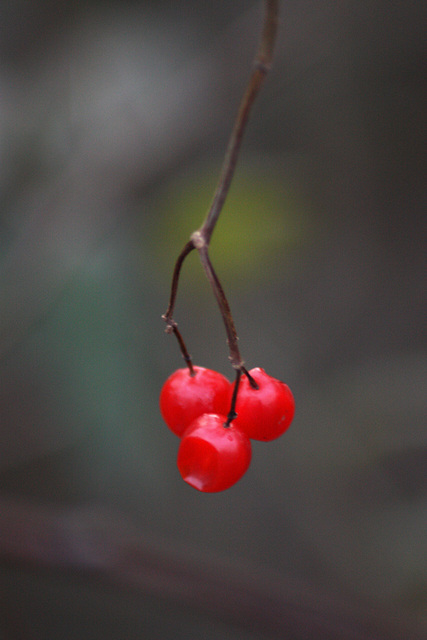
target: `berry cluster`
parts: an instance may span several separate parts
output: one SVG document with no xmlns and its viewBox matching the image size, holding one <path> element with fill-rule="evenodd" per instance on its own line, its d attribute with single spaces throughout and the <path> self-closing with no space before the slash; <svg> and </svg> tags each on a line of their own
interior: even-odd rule
<svg viewBox="0 0 427 640">
<path fill-rule="evenodd" d="M 174 266 L 168 308 L 162 317 L 166 324 L 166 332 L 176 336 L 182 356 L 189 367 L 174 372 L 164 384 L 160 397 L 160 409 L 166 423 L 181 440 L 177 460 L 179 471 L 186 482 L 202 492 L 217 492 L 229 488 L 241 478 L 249 466 L 251 458 L 251 439 L 269 441 L 278 437 L 290 426 L 295 410 L 293 396 L 288 387 L 259 368 L 247 372 L 239 350 L 238 337 L 227 298 L 209 256 L 210 241 L 231 184 L 241 146 L 242 139 L 252 105 L 270 66 L 278 24 L 278 0 L 269 0 L 265 2 L 264 22 L 259 45 L 248 84 L 239 107 L 236 120 L 230 136 L 219 178 L 210 207 L 201 226 L 193 232 L 179 254 Z M 193 250 L 197 250 L 200 260 L 217 302 L 225 325 L 230 362 L 236 373 L 234 386 L 221 374 L 211 370 L 194 366 L 174 317 L 174 312 L 181 270 L 185 260 Z"/>
<path fill-rule="evenodd" d="M 282 382 L 270 376 L 261 368 L 252 369 L 232 384 L 220 373 L 202 367 L 194 366 L 192 375 L 188 368 L 179 369 L 172 374 L 163 385 L 160 396 L 160 409 L 167 426 L 181 439 L 177 460 L 178 469 L 186 483 L 203 492 L 218 492 L 229 488 L 241 478 L 248 468 L 251 460 L 251 440 L 272 441 L 285 432 L 293 419 L 295 408 L 293 396 L 288 386 Z"/>
</svg>

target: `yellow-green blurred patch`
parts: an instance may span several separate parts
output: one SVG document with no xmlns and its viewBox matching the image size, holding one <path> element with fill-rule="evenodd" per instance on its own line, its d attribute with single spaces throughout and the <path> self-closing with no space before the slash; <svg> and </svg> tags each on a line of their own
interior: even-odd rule
<svg viewBox="0 0 427 640">
<path fill-rule="evenodd" d="M 284 173 L 267 165 L 262 167 L 247 163 L 238 167 L 224 207 L 212 237 L 210 248 L 211 259 L 220 277 L 229 284 L 243 286 L 274 277 L 282 277 L 280 267 L 294 248 L 303 241 L 307 208 L 295 187 L 285 180 Z M 158 254 L 159 268 L 165 268 L 170 278 L 175 259 L 192 232 L 201 226 L 212 199 L 219 171 L 219 165 L 206 167 L 196 167 L 194 171 L 187 171 L 167 185 L 155 205 L 156 228 L 153 232 L 154 245 L 152 249 Z M 201 282 L 206 283 L 202 268 L 195 268 L 192 260 L 190 282 L 196 286 Z"/>
</svg>

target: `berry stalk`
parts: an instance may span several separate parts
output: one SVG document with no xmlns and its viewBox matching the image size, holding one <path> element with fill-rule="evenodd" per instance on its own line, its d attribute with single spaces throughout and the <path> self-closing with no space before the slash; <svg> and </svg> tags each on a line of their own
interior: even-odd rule
<svg viewBox="0 0 427 640">
<path fill-rule="evenodd" d="M 203 267 L 215 295 L 225 326 L 231 364 L 236 371 L 246 375 L 252 387 L 256 388 L 256 383 L 244 367 L 244 363 L 238 345 L 238 338 L 229 304 L 221 284 L 210 261 L 208 250 L 212 234 L 217 223 L 230 187 L 251 109 L 266 76 L 270 68 L 276 39 L 278 18 L 278 0 L 266 0 L 261 38 L 255 57 L 250 78 L 239 107 L 235 123 L 232 130 L 214 196 L 206 217 L 201 227 L 193 233 L 179 255 L 174 267 L 169 304 L 166 312 L 162 317 L 167 324 L 166 332 L 175 334 L 185 361 L 192 375 L 193 371 L 191 359 L 173 316 L 177 295 L 180 273 L 185 259 L 192 250 L 197 249 Z M 240 379 L 240 374 L 236 379 L 236 395 Z M 228 417 L 227 424 L 231 422 Z"/>
</svg>

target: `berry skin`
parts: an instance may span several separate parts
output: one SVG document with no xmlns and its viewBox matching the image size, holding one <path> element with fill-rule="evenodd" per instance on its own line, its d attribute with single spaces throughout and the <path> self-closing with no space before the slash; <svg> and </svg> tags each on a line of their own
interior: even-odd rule
<svg viewBox="0 0 427 640">
<path fill-rule="evenodd" d="M 177 466 L 184 480 L 193 487 L 202 492 L 220 492 L 234 485 L 244 474 L 248 468 L 251 460 L 251 444 L 249 438 L 232 423 L 229 427 L 223 427 L 227 416 L 216 414 L 204 414 L 195 420 L 185 432 L 178 451 Z"/>
<path fill-rule="evenodd" d="M 195 375 L 191 376 L 188 368 L 178 369 L 167 379 L 162 388 L 160 395 L 160 410 L 164 420 L 173 433 L 181 437 L 186 428 L 198 417 L 206 413 L 213 413 L 228 414 L 231 383 L 220 373 L 203 367 L 193 366 Z"/>
<path fill-rule="evenodd" d="M 242 376 L 237 396 L 236 409 L 237 416 L 232 423 L 241 430 L 245 432 L 249 438 L 264 441 L 271 441 L 282 435 L 289 427 L 293 418 L 295 410 L 295 403 L 292 393 L 286 384 L 270 376 L 261 368 L 254 368 L 249 372 L 260 388 L 254 390 L 246 376 Z"/>
</svg>

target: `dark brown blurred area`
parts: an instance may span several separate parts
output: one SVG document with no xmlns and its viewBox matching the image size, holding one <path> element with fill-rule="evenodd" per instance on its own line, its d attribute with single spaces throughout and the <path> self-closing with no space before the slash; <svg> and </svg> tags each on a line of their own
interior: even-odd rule
<svg viewBox="0 0 427 640">
<path fill-rule="evenodd" d="M 175 341 L 165 335 L 161 315 L 166 309 L 174 259 L 207 209 L 239 101 L 247 80 L 261 25 L 262 2 L 27 2 L 4 0 L 0 14 L 0 640 L 226 638 L 232 640 L 388 640 L 426 637 L 427 609 L 426 250 L 426 6 L 423 1 L 282 2 L 278 45 L 272 70 L 252 113 L 229 202 L 212 239 L 212 258 L 228 294 L 248 367 L 261 366 L 290 385 L 296 398 L 297 412 L 290 431 L 275 443 L 254 445 L 252 467 L 238 485 L 223 494 L 203 495 L 184 485 L 174 464 L 178 442 L 161 421 L 157 400 L 163 380 L 182 363 Z M 176 316 L 196 363 L 218 369 L 231 378 L 222 323 L 195 256 L 184 268 Z"/>
</svg>

